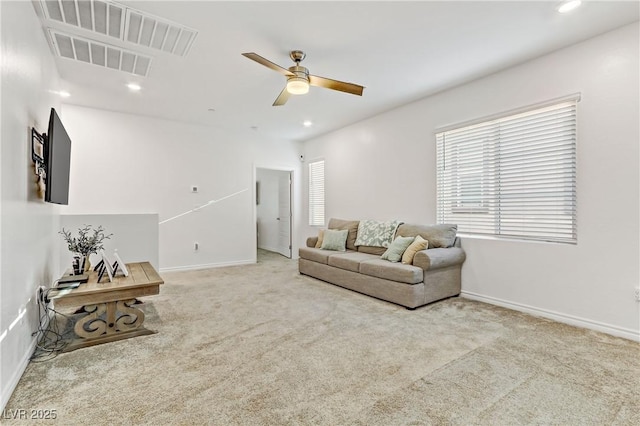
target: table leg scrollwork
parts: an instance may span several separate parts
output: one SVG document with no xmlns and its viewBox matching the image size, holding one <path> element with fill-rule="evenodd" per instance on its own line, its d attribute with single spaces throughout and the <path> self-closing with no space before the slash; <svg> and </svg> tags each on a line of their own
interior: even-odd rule
<svg viewBox="0 0 640 426">
<path fill-rule="evenodd" d="M 119 332 L 135 330 L 141 326 L 144 321 L 145 316 L 143 312 L 140 310 L 131 306 L 135 303 L 135 299 L 131 300 L 125 301 L 117 301 L 117 311 L 123 314 L 116 319 L 116 327 Z"/>
<path fill-rule="evenodd" d="M 136 300 L 134 299 L 123 301 L 117 301 L 93 305 L 87 305 L 84 307 L 87 314 L 76 322 L 74 329 L 77 336 L 86 339 L 96 338 L 105 335 L 123 333 L 133 331 L 141 327 L 145 317 L 144 313 L 140 310 L 132 306 Z"/>
<path fill-rule="evenodd" d="M 107 329 L 107 325 L 104 319 L 100 318 L 106 311 L 106 304 L 99 304 L 95 305 L 85 305 L 84 307 L 87 314 L 76 322 L 74 329 L 77 336 L 84 338 L 95 338 L 105 333 Z"/>
</svg>

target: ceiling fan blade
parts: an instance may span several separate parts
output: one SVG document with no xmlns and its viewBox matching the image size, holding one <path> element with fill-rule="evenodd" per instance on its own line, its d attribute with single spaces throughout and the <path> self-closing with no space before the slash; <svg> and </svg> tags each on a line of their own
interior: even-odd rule
<svg viewBox="0 0 640 426">
<path fill-rule="evenodd" d="M 310 85 L 314 86 L 327 88 L 352 94 L 362 96 L 363 91 L 364 87 L 359 85 L 326 78 L 313 75 L 309 75 Z"/>
<path fill-rule="evenodd" d="M 273 104 L 273 106 L 280 106 L 285 104 L 289 98 L 290 95 L 288 91 L 286 85 L 279 95 L 276 99 Z"/>
<path fill-rule="evenodd" d="M 252 53 L 242 53 L 242 55 L 261 64 L 278 72 L 286 76 L 293 76 L 294 74 L 282 67 L 270 61 L 255 53 L 251 52 Z"/>
</svg>

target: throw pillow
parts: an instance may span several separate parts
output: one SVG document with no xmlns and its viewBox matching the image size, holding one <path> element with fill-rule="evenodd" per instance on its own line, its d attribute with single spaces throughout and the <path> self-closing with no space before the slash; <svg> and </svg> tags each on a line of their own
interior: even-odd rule
<svg viewBox="0 0 640 426">
<path fill-rule="evenodd" d="M 335 230 L 327 229 L 324 233 L 323 243 L 322 241 L 321 249 L 327 250 L 340 251 L 346 251 L 345 246 L 348 234 L 348 230 Z"/>
<path fill-rule="evenodd" d="M 355 246 L 364 246 L 387 247 L 391 244 L 396 233 L 397 228 L 403 222 L 397 221 L 389 221 L 385 222 L 370 220 L 361 220 L 358 226 L 357 238 L 355 242 Z"/>
<path fill-rule="evenodd" d="M 315 248 L 321 248 L 324 237 L 324 233 L 325 231 L 324 229 L 320 229 L 318 235 L 317 241 L 315 245 Z"/>
<path fill-rule="evenodd" d="M 388 260 L 392 262 L 399 262 L 402 256 L 405 251 L 414 241 L 414 237 L 398 237 L 393 241 L 389 247 L 381 257 L 383 259 Z"/>
<path fill-rule="evenodd" d="M 412 264 L 415 254 L 419 251 L 427 249 L 428 245 L 428 241 L 423 238 L 419 235 L 417 235 L 402 256 L 402 260 L 401 260 L 403 264 Z"/>
</svg>

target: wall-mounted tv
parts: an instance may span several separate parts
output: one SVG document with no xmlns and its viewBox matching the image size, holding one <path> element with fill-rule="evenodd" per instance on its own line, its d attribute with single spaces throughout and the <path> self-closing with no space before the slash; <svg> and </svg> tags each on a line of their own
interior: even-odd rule
<svg viewBox="0 0 640 426">
<path fill-rule="evenodd" d="M 54 108 L 51 108 L 48 130 L 45 140 L 44 149 L 45 171 L 46 169 L 45 182 L 46 186 L 45 193 L 45 201 L 53 203 L 67 205 L 68 203 L 71 150 L 71 141 L 61 121 Z"/>
</svg>

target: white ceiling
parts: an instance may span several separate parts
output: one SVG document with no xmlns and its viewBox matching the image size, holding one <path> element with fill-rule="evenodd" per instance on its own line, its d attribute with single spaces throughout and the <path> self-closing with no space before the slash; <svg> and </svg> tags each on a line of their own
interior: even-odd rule
<svg viewBox="0 0 640 426">
<path fill-rule="evenodd" d="M 197 29 L 199 33 L 185 58 L 103 38 L 99 39 L 154 57 L 147 78 L 57 57 L 56 63 L 63 82 L 60 89 L 71 93 L 68 103 L 201 124 L 238 131 L 258 132 L 265 136 L 284 139 L 305 140 L 443 90 L 517 64 L 638 20 L 639 2 L 588 1 L 572 13 L 564 15 L 556 13 L 557 1 L 463 2 L 457 1 L 404 2 L 318 1 L 314 2 L 122 1 L 118 3 Z M 303 50 L 308 54 L 303 63 L 313 74 L 366 86 L 362 97 L 314 87 L 305 96 L 291 96 L 286 106 L 270 106 L 285 85 L 285 77 L 242 56 L 242 52 L 254 52 L 286 68 L 292 65 L 287 53 L 295 48 Z M 84 30 L 44 19 L 43 26 L 60 29 L 89 38 L 98 38 Z M 132 93 L 125 87 L 128 82 L 137 82 L 144 88 L 138 93 Z M 303 120 L 311 120 L 315 124 L 308 128 L 302 126 Z"/>
</svg>

